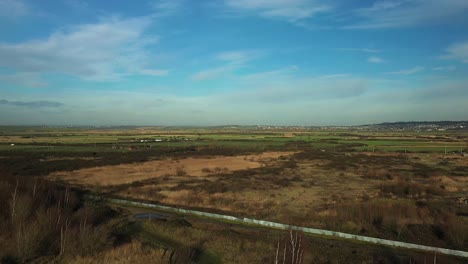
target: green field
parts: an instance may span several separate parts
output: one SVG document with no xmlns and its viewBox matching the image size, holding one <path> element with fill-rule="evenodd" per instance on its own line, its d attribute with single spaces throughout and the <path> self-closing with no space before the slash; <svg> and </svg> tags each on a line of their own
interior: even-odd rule
<svg viewBox="0 0 468 264">
<path fill-rule="evenodd" d="M 131 151 L 152 148 L 166 148 L 210 146 L 245 148 L 253 148 L 284 147 L 293 148 L 298 145 L 307 144 L 313 147 L 329 151 L 388 152 L 464 152 L 468 145 L 468 132 L 447 132 L 443 134 L 439 132 L 385 132 L 353 131 L 296 131 L 292 132 L 280 131 L 244 131 L 197 129 L 180 130 L 136 129 L 84 129 L 73 130 L 69 128 L 47 128 L 36 127 L 20 128 L 0 127 L 0 151 L 46 151 L 57 152 L 64 151 L 87 152 L 118 152 Z"/>
</svg>

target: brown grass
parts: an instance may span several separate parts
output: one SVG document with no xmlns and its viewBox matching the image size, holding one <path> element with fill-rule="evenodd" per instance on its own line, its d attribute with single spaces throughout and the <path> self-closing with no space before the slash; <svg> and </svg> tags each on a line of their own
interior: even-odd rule
<svg viewBox="0 0 468 264">
<path fill-rule="evenodd" d="M 439 240 L 435 240 L 431 225 L 437 225 L 441 220 L 441 212 L 456 216 L 455 198 L 463 197 L 468 190 L 467 177 L 451 174 L 453 168 L 464 166 L 466 161 L 460 158 L 450 158 L 450 162 L 438 165 L 442 157 L 425 154 L 411 154 L 404 156 L 399 154 L 377 153 L 366 155 L 360 153 L 342 154 L 305 150 L 282 159 L 279 153 L 270 154 L 268 158 L 263 155 L 246 155 L 230 157 L 192 158 L 160 161 L 104 167 L 106 172 L 115 172 L 119 178 L 111 177 L 111 182 L 131 182 L 133 176 L 141 177 L 148 181 L 134 182 L 130 185 L 109 186 L 102 189 L 116 195 L 146 200 L 150 200 L 172 205 L 193 207 L 214 212 L 224 212 L 242 217 L 250 217 L 298 225 L 359 233 L 406 241 L 423 243 L 436 246 L 459 245 L 466 245 L 462 230 L 464 222 L 452 221 L 454 228 L 444 225 L 440 228 L 445 233 Z M 72 179 L 73 173 L 79 173 L 78 180 L 91 183 L 99 183 L 98 176 L 103 176 L 103 185 L 108 184 L 105 173 L 93 174 L 88 170 L 80 170 L 67 175 L 64 179 Z M 153 178 L 148 178 L 149 169 L 155 170 Z M 162 164 L 158 169 L 151 168 L 151 164 Z M 248 164 L 256 164 L 248 170 Z M 185 171 L 178 173 L 177 169 Z"/>
<path fill-rule="evenodd" d="M 149 179 L 156 178 L 166 175 L 189 176 L 202 177 L 219 173 L 227 173 L 241 170 L 257 168 L 261 167 L 273 162 L 281 156 L 285 156 L 293 154 L 293 152 L 268 152 L 256 155 L 242 155 L 230 157 L 196 158 L 188 158 L 176 160 L 172 159 L 151 161 L 142 163 L 124 164 L 112 166 L 104 166 L 100 167 L 83 169 L 70 172 L 57 172 L 49 175 L 49 178 L 62 180 L 83 185 L 99 185 L 104 186 L 126 184 Z"/>
<path fill-rule="evenodd" d="M 156 249 L 145 246 L 139 241 L 132 241 L 131 243 L 125 244 L 118 247 L 103 252 L 97 255 L 88 257 L 77 257 L 68 261 L 68 263 L 73 264 L 111 263 L 117 264 L 150 263 L 156 263 L 154 264 L 165 263 L 163 264 L 169 263 L 169 258 L 170 254 L 163 249 Z"/>
</svg>

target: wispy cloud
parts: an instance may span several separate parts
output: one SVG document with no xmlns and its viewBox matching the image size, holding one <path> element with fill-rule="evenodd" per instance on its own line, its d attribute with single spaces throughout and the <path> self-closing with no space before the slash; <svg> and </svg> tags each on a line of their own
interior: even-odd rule
<svg viewBox="0 0 468 264">
<path fill-rule="evenodd" d="M 293 22 L 312 17 L 318 13 L 328 11 L 332 8 L 329 5 L 321 3 L 321 1 L 315 0 L 224 0 L 225 4 L 227 7 L 235 9 L 239 11 L 244 11 L 259 15 L 263 17 L 281 19 Z"/>
<path fill-rule="evenodd" d="M 465 99 L 468 95 L 468 91 L 466 88 L 466 82 L 461 81 L 457 80 L 453 80 L 449 81 L 445 81 L 438 83 L 430 85 L 426 89 L 418 90 L 413 91 L 412 94 L 413 98 L 420 100 L 443 99 Z"/>
<path fill-rule="evenodd" d="M 264 55 L 267 52 L 260 50 L 236 50 L 234 51 L 226 51 L 215 55 L 215 60 L 223 63 L 223 66 L 215 67 L 210 69 L 199 71 L 191 75 L 191 79 L 195 81 L 201 81 L 219 78 L 225 76 L 230 73 L 246 65 L 246 63 L 252 60 L 257 59 Z"/>
<path fill-rule="evenodd" d="M 140 73 L 141 75 L 158 76 L 167 76 L 169 74 L 169 70 L 150 69 L 143 69 L 145 70 L 141 70 Z"/>
<path fill-rule="evenodd" d="M 254 50 L 238 50 L 234 51 L 230 51 L 222 52 L 215 57 L 219 60 L 227 62 L 231 64 L 241 64 L 246 62 L 252 60 L 256 59 L 260 57 L 265 53 L 264 51 Z"/>
<path fill-rule="evenodd" d="M 264 72 L 243 76 L 239 76 L 238 80 L 242 87 L 248 88 L 246 90 L 232 93 L 227 100 L 252 101 L 267 103 L 282 103 L 306 101 L 319 101 L 325 99 L 333 99 L 359 97 L 368 91 L 371 80 L 342 74 L 317 76 L 315 77 L 297 77 L 295 73 L 297 68 L 293 66 L 289 68 L 268 72 Z"/>
<path fill-rule="evenodd" d="M 435 67 L 431 69 L 434 71 L 440 71 L 438 72 L 442 71 L 444 72 L 453 71 L 457 69 L 457 67 L 455 66 L 438 66 L 440 67 Z"/>
<path fill-rule="evenodd" d="M 252 83 L 261 83 L 270 82 L 275 79 L 275 82 L 280 82 L 283 80 L 290 80 L 293 76 L 293 74 L 299 70 L 299 67 L 295 65 L 290 66 L 270 71 L 266 71 L 247 74 L 242 75 L 238 76 L 239 80 L 245 81 L 249 81 Z"/>
<path fill-rule="evenodd" d="M 367 1 L 366 6 L 352 9 L 348 7 L 344 9 L 345 4 L 341 3 L 346 1 L 299 0 L 224 0 L 224 6 L 232 12 L 236 12 L 240 14 L 255 15 L 266 18 L 282 20 L 310 29 L 342 28 L 347 29 L 371 29 L 394 28 L 425 26 L 437 24 L 442 24 L 451 21 L 455 18 L 462 18 L 468 9 L 468 1 L 464 0 L 383 0 Z M 326 16 L 326 24 L 322 19 L 320 25 L 311 23 L 311 19 L 324 17 Z"/>
<path fill-rule="evenodd" d="M 343 51 L 351 51 L 356 52 L 373 53 L 377 53 L 381 52 L 380 50 L 367 48 L 339 48 L 336 50 Z"/>
<path fill-rule="evenodd" d="M 23 1 L 21 0 L 0 0 L 0 17 L 13 18 L 24 16 L 28 14 L 29 14 L 30 10 L 29 6 Z"/>
<path fill-rule="evenodd" d="M 8 83 L 17 85 L 24 86 L 31 88 L 47 87 L 48 83 L 40 77 L 40 75 L 36 73 L 17 73 L 13 74 L 5 75 L 0 75 L 0 81 L 4 83 Z"/>
<path fill-rule="evenodd" d="M 375 56 L 372 56 L 368 58 L 368 62 L 371 63 L 379 64 L 387 62 L 385 60 L 379 57 Z"/>
<path fill-rule="evenodd" d="M 123 19 L 116 17 L 105 18 L 100 23 L 80 25 L 54 32 L 48 38 L 12 44 L 0 44 L 0 66 L 12 69 L 21 72 L 50 73 L 58 73 L 70 75 L 89 80 L 116 80 L 123 76 L 131 74 L 137 74 L 151 66 L 146 46 L 158 42 L 157 36 L 146 36 L 142 33 L 152 22 L 150 17 Z"/>
<path fill-rule="evenodd" d="M 419 72 L 424 71 L 425 68 L 424 67 L 416 66 L 416 67 L 409 69 L 399 71 L 389 72 L 385 73 L 388 74 L 405 75 L 410 75 L 415 74 Z"/>
<path fill-rule="evenodd" d="M 149 3 L 151 7 L 155 12 L 155 16 L 164 17 L 176 14 L 179 11 L 183 8 L 185 1 L 186 0 L 153 0 L 149 2 Z"/>
<path fill-rule="evenodd" d="M 49 101 L 11 101 L 3 99 L 0 99 L 0 105 L 7 105 L 20 107 L 37 108 L 55 108 L 63 106 L 64 104 L 59 102 Z"/>
<path fill-rule="evenodd" d="M 449 59 L 458 60 L 464 63 L 468 63 L 468 41 L 465 42 L 457 43 L 450 46 L 446 49 L 446 54 L 440 57 L 443 59 Z"/>
<path fill-rule="evenodd" d="M 230 72 L 235 68 L 231 66 L 221 66 L 223 67 L 218 67 L 205 70 L 199 71 L 191 75 L 191 79 L 195 81 L 202 81 L 214 79 L 219 78 L 224 76 Z"/>
<path fill-rule="evenodd" d="M 426 26 L 426 25 L 442 23 L 455 17 L 464 15 L 468 9 L 468 1 L 464 0 L 446 0 L 442 1 L 438 0 L 380 0 L 375 2 L 370 6 L 352 11 L 353 16 L 359 21 L 346 26 L 344 28 L 353 29 L 365 29 L 388 28 L 394 28 L 418 26 Z"/>
</svg>

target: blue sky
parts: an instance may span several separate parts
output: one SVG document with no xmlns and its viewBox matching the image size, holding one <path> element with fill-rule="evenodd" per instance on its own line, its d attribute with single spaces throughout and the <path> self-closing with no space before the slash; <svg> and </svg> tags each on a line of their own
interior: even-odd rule
<svg viewBox="0 0 468 264">
<path fill-rule="evenodd" d="M 185 0 L 103 1 L 64 0 L 60 1 L 0 0 L 0 125 L 31 124 L 74 125 L 221 125 L 234 124 L 249 125 L 260 124 L 283 125 L 345 125 L 417 120 L 468 120 L 468 0 L 376 0 L 372 1 L 342 0 L 232 0 L 192 1 Z"/>
</svg>

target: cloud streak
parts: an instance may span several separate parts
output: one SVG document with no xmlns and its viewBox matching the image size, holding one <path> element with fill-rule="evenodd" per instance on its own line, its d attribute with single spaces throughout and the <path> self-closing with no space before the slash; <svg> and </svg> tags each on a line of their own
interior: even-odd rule
<svg viewBox="0 0 468 264">
<path fill-rule="evenodd" d="M 231 66 L 223 66 L 221 67 L 213 68 L 205 70 L 199 71 L 191 75 L 191 80 L 196 81 L 204 81 L 219 78 L 224 76 L 230 72 L 235 68 Z"/>
<path fill-rule="evenodd" d="M 443 59 L 449 59 L 456 60 L 460 61 L 464 63 L 468 63 L 468 41 L 464 41 L 466 42 L 457 43 L 450 46 L 446 49 L 446 54 L 440 57 Z"/>
<path fill-rule="evenodd" d="M 418 73 L 424 71 L 425 68 L 424 67 L 416 66 L 416 67 L 409 69 L 407 69 L 399 71 L 390 72 L 386 72 L 386 74 L 399 75 L 410 75 Z"/>
<path fill-rule="evenodd" d="M 380 53 L 381 51 L 376 49 L 364 48 L 339 48 L 336 50 L 343 51 L 352 51 L 356 52 L 373 53 Z"/>
<path fill-rule="evenodd" d="M 368 62 L 370 63 L 379 64 L 387 62 L 383 59 L 379 57 L 375 56 L 372 56 L 368 58 Z"/>
<path fill-rule="evenodd" d="M 370 29 L 393 28 L 424 26 L 443 23 L 455 17 L 463 16 L 468 9 L 468 1 L 462 0 L 446 0 L 442 1 L 438 0 L 378 0 L 368 7 L 356 9 L 351 12 L 354 17 L 360 21 L 343 27 L 349 29 Z"/>
<path fill-rule="evenodd" d="M 223 52 L 217 55 L 216 57 L 218 60 L 226 62 L 230 64 L 234 64 L 239 65 L 258 58 L 262 56 L 265 52 L 257 50 L 238 50 L 234 51 L 229 51 Z"/>
<path fill-rule="evenodd" d="M 434 71 L 445 72 L 454 71 L 458 68 L 455 66 L 441 66 L 437 67 L 433 67 L 432 70 Z"/>
<path fill-rule="evenodd" d="M 250 12 L 258 15 L 262 17 L 286 20 L 290 22 L 294 22 L 305 19 L 310 18 L 319 13 L 325 12 L 331 9 L 330 5 L 323 4 L 319 1 L 309 0 L 224 0 L 225 4 L 228 8 L 232 8 L 236 10 Z"/>
<path fill-rule="evenodd" d="M 11 101 L 3 99 L 0 99 L 0 105 L 5 105 L 21 107 L 34 108 L 56 108 L 64 106 L 64 104 L 59 102 L 49 101 Z"/>
<path fill-rule="evenodd" d="M 301 0 L 224 0 L 224 6 L 230 10 L 244 14 L 251 14 L 266 18 L 272 19 L 283 20 L 307 28 L 324 28 L 361 29 L 376 29 L 399 28 L 423 26 L 446 23 L 456 17 L 462 18 L 468 9 L 468 2 L 464 0 L 383 0 L 372 1 L 367 6 L 351 9 L 344 9 L 346 5 L 339 1 Z M 319 18 L 323 14 L 327 19 L 328 24 L 319 26 L 311 26 L 313 19 Z"/>
<path fill-rule="evenodd" d="M 226 51 L 215 55 L 215 60 L 224 63 L 224 65 L 205 70 L 199 71 L 191 75 L 191 79 L 195 81 L 201 81 L 215 79 L 225 76 L 230 73 L 240 68 L 245 66 L 249 61 L 257 59 L 264 55 L 266 51 L 256 50 L 237 50 L 233 51 Z"/>
<path fill-rule="evenodd" d="M 142 75 L 157 76 L 165 76 L 169 75 L 169 70 L 151 69 L 144 69 L 140 71 L 141 76 Z"/>
<path fill-rule="evenodd" d="M 161 17 L 165 17 L 173 15 L 180 11 L 183 7 L 186 1 L 182 0 L 154 0 L 150 2 L 151 9 L 152 8 L 155 12 L 155 16 Z"/>
</svg>

